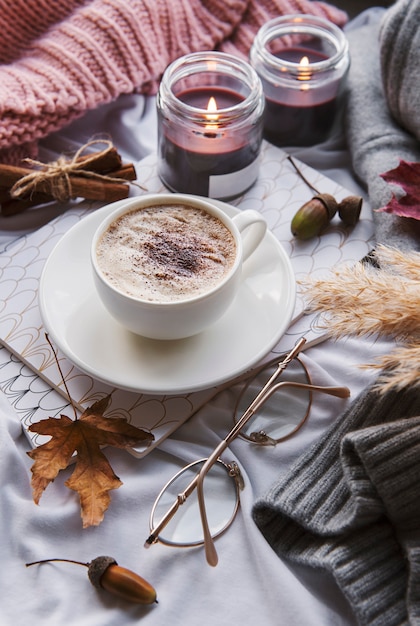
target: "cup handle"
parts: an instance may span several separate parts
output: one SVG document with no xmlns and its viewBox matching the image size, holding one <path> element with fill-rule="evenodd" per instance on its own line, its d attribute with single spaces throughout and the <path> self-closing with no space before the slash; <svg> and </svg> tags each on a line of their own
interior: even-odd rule
<svg viewBox="0 0 420 626">
<path fill-rule="evenodd" d="M 264 238 L 267 228 L 267 223 L 261 214 L 252 209 L 247 209 L 236 215 L 232 218 L 235 225 L 239 230 L 243 246 L 243 251 L 242 260 L 245 261 L 256 249 Z"/>
</svg>

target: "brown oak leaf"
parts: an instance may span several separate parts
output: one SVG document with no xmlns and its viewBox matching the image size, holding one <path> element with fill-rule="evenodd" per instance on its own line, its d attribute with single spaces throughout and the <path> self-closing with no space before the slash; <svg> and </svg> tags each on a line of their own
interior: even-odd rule
<svg viewBox="0 0 420 626">
<path fill-rule="evenodd" d="M 394 193 L 387 205 L 378 209 L 379 212 L 383 212 L 392 213 L 402 217 L 406 217 L 420 220 L 420 163 L 400 160 L 399 166 L 380 175 L 388 183 L 398 186 L 404 190 L 405 194 L 397 197 Z"/>
<path fill-rule="evenodd" d="M 107 396 L 91 405 L 78 419 L 71 419 L 65 415 L 55 418 L 50 417 L 33 424 L 28 429 L 41 435 L 51 435 L 50 440 L 27 453 L 34 461 L 31 469 L 32 475 L 33 500 L 37 505 L 42 494 L 50 482 L 54 481 L 60 470 L 67 468 L 70 463 L 75 461 L 74 471 L 65 485 L 79 494 L 81 506 L 81 514 L 84 528 L 100 524 L 110 503 L 110 491 L 121 486 L 122 482 L 115 474 L 101 447 L 108 446 L 126 449 L 141 444 L 148 446 L 154 439 L 153 434 L 129 424 L 125 418 L 109 418 L 102 416 L 109 404 L 110 396 Z"/>
</svg>

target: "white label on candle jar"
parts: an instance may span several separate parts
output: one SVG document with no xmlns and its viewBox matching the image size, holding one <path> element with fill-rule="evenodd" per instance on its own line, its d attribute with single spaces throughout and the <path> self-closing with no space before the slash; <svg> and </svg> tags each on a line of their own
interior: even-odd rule
<svg viewBox="0 0 420 626">
<path fill-rule="evenodd" d="M 258 175 L 260 158 L 258 158 L 250 164 L 244 168 L 235 172 L 221 175 L 214 175 L 209 177 L 209 197 L 218 199 L 229 198 L 238 195 L 247 190 L 255 181 Z"/>
</svg>

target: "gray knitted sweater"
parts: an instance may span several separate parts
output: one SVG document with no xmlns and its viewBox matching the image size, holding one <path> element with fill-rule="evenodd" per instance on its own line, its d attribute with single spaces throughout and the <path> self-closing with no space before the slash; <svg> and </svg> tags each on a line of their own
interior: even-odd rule
<svg viewBox="0 0 420 626">
<path fill-rule="evenodd" d="M 372 626 L 400 626 L 404 624 L 420 624 L 420 395 L 418 390 L 387 394 L 381 397 L 368 390 L 353 402 L 350 408 L 308 452 L 295 463 L 286 477 L 277 482 L 267 494 L 255 503 L 253 511 L 255 522 L 278 555 L 305 565 L 329 570 L 347 598 L 360 624 Z"/>
<path fill-rule="evenodd" d="M 381 20 L 373 18 L 360 28 L 348 31 L 351 62 L 348 83 L 348 93 L 346 114 L 347 138 L 355 173 L 366 186 L 372 208 L 377 209 L 386 205 L 394 190 L 379 175 L 398 166 L 400 160 L 420 162 L 420 0 L 400 0 L 385 13 Z M 376 238 L 379 243 L 395 246 L 401 249 L 420 249 L 420 222 L 382 212 L 373 212 Z"/>
</svg>

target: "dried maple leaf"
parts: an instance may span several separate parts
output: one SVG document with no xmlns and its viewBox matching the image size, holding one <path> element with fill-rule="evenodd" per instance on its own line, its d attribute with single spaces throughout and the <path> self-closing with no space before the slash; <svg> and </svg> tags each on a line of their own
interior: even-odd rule
<svg viewBox="0 0 420 626">
<path fill-rule="evenodd" d="M 31 425 L 30 430 L 42 435 L 51 435 L 51 440 L 26 453 L 35 461 L 32 467 L 32 477 L 33 499 L 37 505 L 42 494 L 50 482 L 54 481 L 60 470 L 66 469 L 77 452 L 74 471 L 65 484 L 80 495 L 81 511 L 84 528 L 100 524 L 110 503 L 109 491 L 118 488 L 122 483 L 113 471 L 106 457 L 101 450 L 101 446 L 113 446 L 119 448 L 128 448 L 140 444 L 149 445 L 154 438 L 152 434 L 130 424 L 123 418 L 109 418 L 102 416 L 110 401 L 109 395 L 86 409 L 79 419 L 71 419 L 63 414 L 58 418 L 47 418 Z"/>
<path fill-rule="evenodd" d="M 402 217 L 409 217 L 420 221 L 420 163 L 400 160 L 399 166 L 380 175 L 386 182 L 400 187 L 405 191 L 405 195 L 398 197 L 394 194 L 386 206 L 378 209 L 378 211 L 383 212 L 392 213 Z"/>
</svg>

